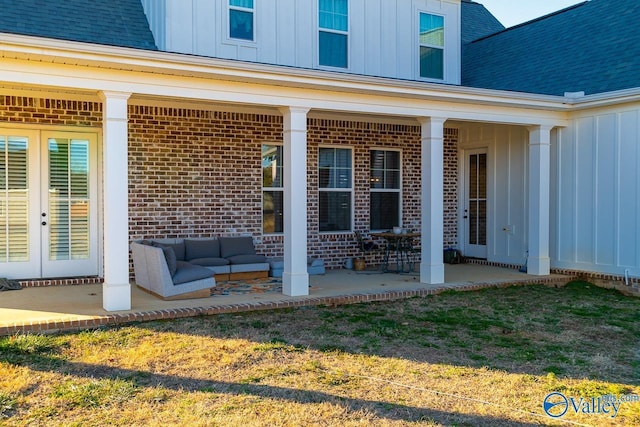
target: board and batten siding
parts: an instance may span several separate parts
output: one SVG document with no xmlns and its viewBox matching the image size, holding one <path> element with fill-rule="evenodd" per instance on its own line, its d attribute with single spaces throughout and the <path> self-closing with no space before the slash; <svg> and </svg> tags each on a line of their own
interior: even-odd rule
<svg viewBox="0 0 640 427">
<path fill-rule="evenodd" d="M 313 69 L 336 70 L 355 74 L 413 80 L 420 80 L 419 75 L 419 13 L 424 12 L 444 16 L 445 25 L 444 74 L 444 83 L 461 84 L 460 35 L 460 0 L 349 0 L 348 70 L 318 66 L 318 0 L 255 0 L 255 41 L 234 40 L 228 37 L 228 0 L 141 0 L 158 48 L 163 51 Z"/>
<path fill-rule="evenodd" d="M 466 176 L 465 165 L 466 150 L 485 148 L 487 152 L 487 260 L 493 262 L 520 265 L 524 264 L 528 241 L 527 217 L 528 207 L 527 186 L 528 156 L 528 132 L 526 127 L 494 124 L 467 124 L 460 129 L 459 158 L 460 172 L 459 218 L 463 218 L 466 201 L 464 192 Z M 463 222 L 459 222 L 458 236 L 463 252 L 466 233 Z"/>
<path fill-rule="evenodd" d="M 640 106 L 636 106 L 593 114 L 584 113 L 573 119 L 569 127 L 560 129 L 555 133 L 552 142 L 551 217 L 551 255 L 553 267 L 573 269 L 623 275 L 627 269 L 630 276 L 640 276 Z"/>
</svg>

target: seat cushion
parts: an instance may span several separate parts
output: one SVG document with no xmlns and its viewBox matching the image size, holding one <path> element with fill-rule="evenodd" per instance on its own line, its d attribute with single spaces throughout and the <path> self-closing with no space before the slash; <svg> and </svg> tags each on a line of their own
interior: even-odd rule
<svg viewBox="0 0 640 427">
<path fill-rule="evenodd" d="M 243 264 L 248 264 L 267 263 L 267 258 L 262 255 L 238 255 L 232 256 L 227 258 L 232 265 Z"/>
<path fill-rule="evenodd" d="M 256 255 L 253 239 L 250 235 L 245 237 L 222 237 L 219 239 L 220 243 L 220 253 L 223 258 L 227 258 L 239 255 Z"/>
<path fill-rule="evenodd" d="M 222 266 L 229 265 L 229 260 L 222 258 L 196 258 L 198 259 L 193 259 L 189 261 L 191 264 L 203 266 L 207 267 L 214 266 Z"/>
<path fill-rule="evenodd" d="M 178 261 L 177 266 L 177 271 L 173 277 L 173 281 L 174 285 L 178 285 L 194 281 L 209 278 L 213 276 L 212 271 L 204 267 L 195 265 L 185 262 Z"/>
<path fill-rule="evenodd" d="M 184 239 L 185 249 L 185 260 L 189 261 L 193 259 L 212 258 L 220 258 L 220 243 L 218 239 L 210 239 L 194 240 Z"/>
</svg>

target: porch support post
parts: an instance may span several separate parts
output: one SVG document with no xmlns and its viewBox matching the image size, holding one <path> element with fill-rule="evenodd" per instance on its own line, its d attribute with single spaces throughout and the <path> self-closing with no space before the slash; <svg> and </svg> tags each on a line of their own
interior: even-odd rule
<svg viewBox="0 0 640 427">
<path fill-rule="evenodd" d="M 552 126 L 535 126 L 529 128 L 529 209 L 527 273 L 531 275 L 542 276 L 550 274 L 549 238 L 550 232 L 550 143 Z"/>
<path fill-rule="evenodd" d="M 444 283 L 444 271 L 443 254 L 444 238 L 443 219 L 444 215 L 443 163 L 444 124 L 447 119 L 432 117 L 430 118 L 420 118 L 421 128 L 421 250 L 420 281 L 427 284 L 439 284 Z"/>
<path fill-rule="evenodd" d="M 103 101 L 103 206 L 104 238 L 104 272 L 103 295 L 103 308 L 108 311 L 131 310 L 131 287 L 129 279 L 129 238 L 128 215 L 128 123 L 127 103 L 130 93 L 110 92 L 102 92 L 100 95 Z"/>
<path fill-rule="evenodd" d="M 284 253 L 283 294 L 290 296 L 303 296 L 309 294 L 309 276 L 307 270 L 307 147 L 307 114 L 310 109 L 286 107 L 281 109 L 283 116 L 284 146 Z"/>
</svg>

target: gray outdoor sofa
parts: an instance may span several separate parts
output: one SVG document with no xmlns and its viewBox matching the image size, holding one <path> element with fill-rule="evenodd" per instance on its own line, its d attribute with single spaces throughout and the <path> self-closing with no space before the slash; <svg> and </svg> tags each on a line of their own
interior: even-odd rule
<svg viewBox="0 0 640 427">
<path fill-rule="evenodd" d="M 209 289 L 215 286 L 216 280 L 220 281 L 267 277 L 270 266 L 265 256 L 257 254 L 251 236 L 234 237 L 205 238 L 191 239 L 160 239 L 152 241 L 138 241 L 131 244 L 136 284 L 142 288 L 165 299 L 187 298 L 189 293 L 198 292 L 203 297 Z"/>
</svg>

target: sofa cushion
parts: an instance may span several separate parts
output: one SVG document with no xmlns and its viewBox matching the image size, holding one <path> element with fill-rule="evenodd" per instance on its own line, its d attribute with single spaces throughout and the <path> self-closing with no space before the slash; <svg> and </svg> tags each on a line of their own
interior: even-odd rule
<svg viewBox="0 0 640 427">
<path fill-rule="evenodd" d="M 184 242 L 179 242 L 181 243 L 163 243 L 164 246 L 171 247 L 174 251 L 177 260 L 180 261 L 184 261 L 186 260 L 185 255 L 186 250 Z"/>
<path fill-rule="evenodd" d="M 172 277 L 176 274 L 177 268 L 177 260 L 176 255 L 172 247 L 166 246 L 159 246 L 162 250 L 166 260 L 167 265 L 169 272 Z"/>
<path fill-rule="evenodd" d="M 220 253 L 223 258 L 227 258 L 239 255 L 256 255 L 253 239 L 250 235 L 245 237 L 220 237 Z"/>
<path fill-rule="evenodd" d="M 185 239 L 184 242 L 186 251 L 185 256 L 185 260 L 189 261 L 193 259 L 212 258 L 220 258 L 220 243 L 218 239 L 211 239 L 193 240 Z"/>
<path fill-rule="evenodd" d="M 173 277 L 173 281 L 174 285 L 178 285 L 198 280 L 206 279 L 212 277 L 212 272 L 207 268 L 195 265 L 185 262 L 178 261 L 178 267 L 176 272 Z"/>
<path fill-rule="evenodd" d="M 222 258 L 199 258 L 195 259 L 188 260 L 191 264 L 203 266 L 207 267 L 212 266 L 222 266 L 227 265 L 229 264 L 229 260 Z"/>
<path fill-rule="evenodd" d="M 262 255 L 236 255 L 227 258 L 232 265 L 243 264 L 249 264 L 264 263 L 268 262 L 266 257 Z"/>
</svg>

